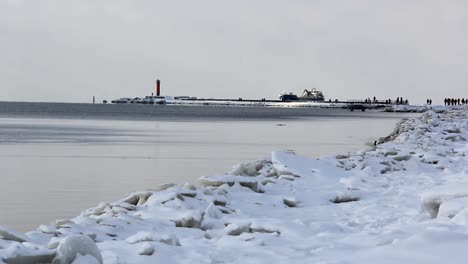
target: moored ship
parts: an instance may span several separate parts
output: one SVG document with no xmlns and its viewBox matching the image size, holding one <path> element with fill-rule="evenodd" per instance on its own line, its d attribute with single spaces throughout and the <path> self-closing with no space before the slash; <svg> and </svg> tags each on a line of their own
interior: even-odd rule
<svg viewBox="0 0 468 264">
<path fill-rule="evenodd" d="M 285 92 L 281 94 L 279 98 L 283 101 L 314 101 L 321 102 L 325 100 L 325 98 L 322 92 L 314 88 L 310 90 L 305 89 L 300 97 L 292 93 L 287 93 Z"/>
</svg>

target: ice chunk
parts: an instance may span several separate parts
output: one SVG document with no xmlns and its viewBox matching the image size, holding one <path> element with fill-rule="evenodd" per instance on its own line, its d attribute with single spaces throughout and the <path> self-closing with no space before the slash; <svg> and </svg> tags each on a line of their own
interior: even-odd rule
<svg viewBox="0 0 468 264">
<path fill-rule="evenodd" d="M 81 256 L 86 256 L 87 263 L 94 263 L 89 261 L 93 260 L 95 264 L 96 263 L 102 264 L 103 262 L 101 254 L 98 248 L 92 239 L 87 236 L 81 235 L 76 235 L 72 234 L 62 239 L 57 249 L 56 256 L 52 263 L 53 264 L 67 264 L 74 263 L 75 260 L 80 261 Z M 85 263 L 83 262 L 76 262 L 79 263 Z"/>
<path fill-rule="evenodd" d="M 231 236 L 238 236 L 244 233 L 250 232 L 250 227 L 251 223 L 249 222 L 243 221 L 245 222 L 232 223 L 227 225 L 224 230 L 226 233 L 227 234 Z"/>
<path fill-rule="evenodd" d="M 98 261 L 94 256 L 88 255 L 84 255 L 78 254 L 74 261 L 70 264 L 99 264 L 102 263 Z"/>
<path fill-rule="evenodd" d="M 21 243 L 29 240 L 22 234 L 6 227 L 0 227 L 0 237 L 4 239 L 5 240 L 9 240 L 19 242 Z"/>
<path fill-rule="evenodd" d="M 449 218 L 453 218 L 458 215 L 461 211 L 468 207 L 468 196 L 466 197 L 456 198 L 448 200 L 440 204 L 439 211 L 437 215 L 438 218 L 442 218 L 444 217 Z"/>
<path fill-rule="evenodd" d="M 155 251 L 151 244 L 146 242 L 147 243 L 142 243 L 136 252 L 140 255 L 148 255 L 146 256 L 152 255 Z"/>
<path fill-rule="evenodd" d="M 399 161 L 407 161 L 411 159 L 411 156 L 409 155 L 400 155 L 393 157 L 394 160 Z"/>
<path fill-rule="evenodd" d="M 205 186 L 206 187 L 212 186 L 217 187 L 222 185 L 225 184 L 232 186 L 236 183 L 244 187 L 246 187 L 250 189 L 255 192 L 259 192 L 260 190 L 258 182 L 259 181 L 255 178 L 254 178 L 247 176 L 223 175 L 217 175 L 219 176 L 201 177 L 199 180 L 201 185 Z"/>
<path fill-rule="evenodd" d="M 468 197 L 468 183 L 459 182 L 455 184 L 448 184 L 444 186 L 435 189 L 429 192 L 424 193 L 421 195 L 422 205 L 425 210 L 429 213 L 432 218 L 438 217 L 439 211 L 442 203 L 450 200 L 464 197 Z M 450 211 L 447 208 L 443 209 Z M 447 206 L 450 208 L 452 206 Z"/>
<path fill-rule="evenodd" d="M 141 231 L 136 234 L 126 239 L 126 242 L 130 244 L 134 244 L 142 242 L 156 241 L 159 242 L 174 246 L 180 246 L 180 243 L 178 239 L 174 235 L 166 234 L 162 234 L 153 232 L 145 231 Z"/>
<path fill-rule="evenodd" d="M 296 207 L 298 203 L 296 200 L 297 199 L 291 198 L 283 198 L 283 202 L 286 206 L 291 207 Z"/>
</svg>

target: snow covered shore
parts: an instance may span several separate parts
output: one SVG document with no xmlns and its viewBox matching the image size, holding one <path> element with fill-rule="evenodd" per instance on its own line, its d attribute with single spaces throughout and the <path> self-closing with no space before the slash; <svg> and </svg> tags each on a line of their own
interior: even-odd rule
<svg viewBox="0 0 468 264">
<path fill-rule="evenodd" d="M 116 263 L 443 263 L 466 263 L 468 252 L 465 248 L 468 243 L 468 143 L 468 110 L 453 110 L 445 113 L 426 112 L 419 118 L 402 121 L 391 135 L 381 140 L 378 145 L 361 152 L 311 159 L 284 152 L 273 152 L 270 159 L 235 166 L 228 174 L 200 178 L 200 186 L 165 184 L 154 190 L 133 193 L 119 201 L 101 204 L 85 211 L 74 219 L 60 220 L 23 235 L 0 227 L 0 263 Z"/>
</svg>

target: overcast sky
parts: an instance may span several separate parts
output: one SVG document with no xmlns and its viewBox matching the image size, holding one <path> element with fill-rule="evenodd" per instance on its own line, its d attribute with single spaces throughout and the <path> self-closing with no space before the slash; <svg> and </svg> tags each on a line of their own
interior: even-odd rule
<svg viewBox="0 0 468 264">
<path fill-rule="evenodd" d="M 97 100 L 150 95 L 153 90 L 156 77 L 162 80 L 162 92 L 167 95 L 187 95 L 200 97 L 275 98 L 284 90 L 300 94 L 302 90 L 316 87 L 323 91 L 327 98 L 354 99 L 376 96 L 380 98 L 395 98 L 399 95 L 421 104 L 427 97 L 440 102 L 443 97 L 468 97 L 468 1 L 422 1 L 400 0 L 385 1 L 367 0 L 320 1 L 252 0 L 221 1 L 217 0 L 158 1 L 88 0 L 1 0 L 0 8 L 0 100 L 89 102 L 94 94 Z"/>
</svg>

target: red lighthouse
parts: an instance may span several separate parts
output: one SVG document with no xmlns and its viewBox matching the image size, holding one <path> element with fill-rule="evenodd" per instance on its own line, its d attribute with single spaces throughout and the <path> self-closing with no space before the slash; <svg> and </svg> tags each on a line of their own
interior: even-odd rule
<svg viewBox="0 0 468 264">
<path fill-rule="evenodd" d="M 160 81 L 161 80 L 157 79 L 156 84 L 156 96 L 160 96 Z"/>
</svg>

